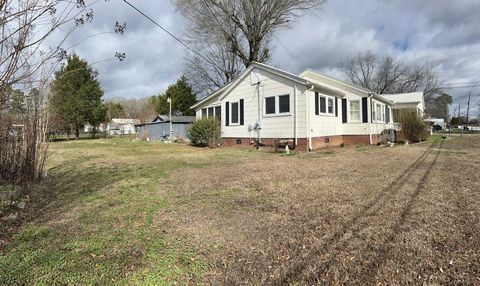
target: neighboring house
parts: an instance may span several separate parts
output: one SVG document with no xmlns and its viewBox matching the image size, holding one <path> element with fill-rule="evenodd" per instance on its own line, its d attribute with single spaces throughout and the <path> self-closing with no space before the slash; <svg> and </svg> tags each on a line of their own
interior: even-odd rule
<svg viewBox="0 0 480 286">
<path fill-rule="evenodd" d="M 136 126 L 137 134 L 137 138 L 144 140 L 158 140 L 165 139 L 169 137 L 170 127 L 170 120 L 169 116 L 165 115 L 157 115 L 150 123 L 138 124 Z M 188 138 L 188 129 L 193 122 L 195 122 L 196 118 L 195 116 L 172 116 L 172 138 L 177 138 L 187 140 Z"/>
<path fill-rule="evenodd" d="M 415 113 L 422 118 L 424 115 L 424 111 L 425 107 L 424 96 L 423 92 L 411 92 L 413 93 L 395 94 L 382 94 L 383 97 L 394 102 L 393 106 L 393 120 L 397 123 L 400 110 Z"/>
<path fill-rule="evenodd" d="M 428 118 L 423 121 L 431 123 L 432 126 L 438 125 L 439 126 L 444 130 L 447 128 L 447 124 L 443 118 Z"/>
<path fill-rule="evenodd" d="M 129 119 L 113 118 L 107 125 L 106 129 L 105 129 L 109 135 L 131 135 L 136 133 L 135 130 L 135 125 L 140 123 L 141 122 L 137 119 Z"/>
<path fill-rule="evenodd" d="M 392 119 L 392 109 L 395 102 L 364 88 L 309 70 L 305 71 L 299 76 L 259 63 L 254 63 L 234 81 L 192 106 L 196 111 L 197 118 L 216 116 L 221 118 L 222 144 L 227 146 L 236 145 L 250 145 L 258 138 L 261 144 L 272 145 L 279 140 L 290 140 L 297 150 L 313 150 L 327 146 L 337 146 L 343 144 L 374 144 L 380 142 L 382 130 L 397 128 Z"/>
<path fill-rule="evenodd" d="M 88 123 L 84 126 L 84 132 L 87 133 L 93 132 L 93 126 Z M 96 132 L 104 132 L 106 128 L 104 123 L 102 123 L 97 127 Z"/>
</svg>

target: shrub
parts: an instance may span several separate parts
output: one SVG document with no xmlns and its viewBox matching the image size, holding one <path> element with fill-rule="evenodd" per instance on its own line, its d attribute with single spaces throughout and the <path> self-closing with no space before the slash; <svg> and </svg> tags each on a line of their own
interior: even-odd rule
<svg viewBox="0 0 480 286">
<path fill-rule="evenodd" d="M 424 123 L 423 119 L 416 114 L 412 112 L 401 112 L 399 115 L 399 121 L 401 129 L 398 133 L 399 139 L 403 140 L 407 140 L 410 142 L 415 142 L 424 141 L 428 138 L 429 133 L 427 129 L 427 125 Z"/>
<path fill-rule="evenodd" d="M 219 144 L 221 135 L 221 128 L 220 121 L 215 118 L 203 118 L 199 120 L 192 124 L 189 130 L 189 137 L 193 145 L 200 146 L 216 147 Z"/>
</svg>

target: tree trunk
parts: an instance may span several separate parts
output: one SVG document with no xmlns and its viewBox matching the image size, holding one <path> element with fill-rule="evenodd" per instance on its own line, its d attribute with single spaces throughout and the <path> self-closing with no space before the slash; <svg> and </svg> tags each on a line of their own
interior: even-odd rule
<svg viewBox="0 0 480 286">
<path fill-rule="evenodd" d="M 75 133 L 76 139 L 79 139 L 80 131 L 80 129 L 77 125 L 75 128 Z"/>
</svg>

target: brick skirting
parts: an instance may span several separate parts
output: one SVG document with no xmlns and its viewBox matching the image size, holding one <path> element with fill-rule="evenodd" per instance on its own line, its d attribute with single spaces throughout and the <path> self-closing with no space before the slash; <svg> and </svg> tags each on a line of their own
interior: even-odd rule
<svg viewBox="0 0 480 286">
<path fill-rule="evenodd" d="M 329 147 L 334 147 L 342 145 L 340 144 L 351 145 L 370 145 L 370 139 L 369 135 L 334 135 L 336 136 L 314 137 L 312 139 L 312 146 L 313 150 Z M 222 138 L 222 146 L 231 147 L 244 147 L 255 146 L 255 138 Z M 297 138 L 297 146 L 294 147 L 296 151 L 304 152 L 308 151 L 308 140 L 305 138 Z M 281 139 L 275 138 L 261 138 L 261 144 L 268 146 L 274 146 L 276 142 Z M 380 134 L 373 134 L 372 137 L 373 144 L 378 144 L 380 141 Z M 293 142 L 295 140 L 292 138 L 282 138 Z"/>
</svg>

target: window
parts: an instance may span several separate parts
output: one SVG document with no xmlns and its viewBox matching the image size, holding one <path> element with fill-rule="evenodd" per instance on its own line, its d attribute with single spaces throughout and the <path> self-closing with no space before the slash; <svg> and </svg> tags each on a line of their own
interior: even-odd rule
<svg viewBox="0 0 480 286">
<path fill-rule="evenodd" d="M 319 112 L 320 114 L 333 115 L 335 114 L 335 99 L 334 97 L 319 95 L 319 101 L 318 99 L 319 108 Z"/>
<path fill-rule="evenodd" d="M 385 105 L 381 103 L 374 101 L 372 101 L 372 121 L 377 122 L 385 122 Z"/>
<path fill-rule="evenodd" d="M 290 95 L 286 95 L 274 96 L 265 98 L 265 115 L 276 115 L 289 114 L 290 112 Z"/>
<path fill-rule="evenodd" d="M 238 124 L 239 122 L 239 103 L 237 102 L 232 102 L 231 105 L 231 123 L 234 124 Z"/>
<path fill-rule="evenodd" d="M 350 102 L 350 120 L 353 121 L 360 121 L 360 101 L 358 100 L 353 100 L 351 101 Z"/>
<path fill-rule="evenodd" d="M 321 96 L 320 99 L 320 113 L 326 113 L 326 98 Z"/>
<path fill-rule="evenodd" d="M 208 117 L 213 117 L 214 115 L 214 109 L 215 108 L 211 107 L 209 108 L 208 109 Z"/>
<path fill-rule="evenodd" d="M 221 117 L 221 108 L 222 107 L 219 106 L 215 107 L 215 117 L 218 119 L 222 118 Z"/>
<path fill-rule="evenodd" d="M 329 114 L 333 114 L 334 112 L 334 102 L 333 98 L 328 98 L 328 112 Z"/>
<path fill-rule="evenodd" d="M 376 120 L 378 121 L 382 121 L 382 108 L 380 107 L 383 107 L 379 104 L 376 104 Z"/>
<path fill-rule="evenodd" d="M 265 114 L 275 114 L 275 97 L 268 97 L 266 98 L 265 99 Z"/>
<path fill-rule="evenodd" d="M 206 118 L 207 116 L 207 110 L 208 109 L 204 108 L 202 110 L 202 118 Z"/>
<path fill-rule="evenodd" d="M 289 113 L 290 111 L 290 100 L 289 95 L 283 95 L 278 97 L 279 99 L 279 113 Z"/>
</svg>

